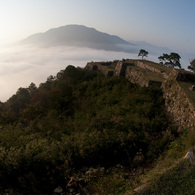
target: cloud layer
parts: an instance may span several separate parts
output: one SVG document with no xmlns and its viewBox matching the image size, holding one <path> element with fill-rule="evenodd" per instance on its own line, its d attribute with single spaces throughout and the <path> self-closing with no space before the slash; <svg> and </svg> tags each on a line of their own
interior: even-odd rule
<svg viewBox="0 0 195 195">
<path fill-rule="evenodd" d="M 41 48 L 33 46 L 12 46 L 0 50 L 0 89 L 1 87 L 0 100 L 5 101 L 15 93 L 19 87 L 28 87 L 31 82 L 33 82 L 38 86 L 41 82 L 45 82 L 48 76 L 53 75 L 55 76 L 60 70 L 65 69 L 67 65 L 71 65 L 83 67 L 90 61 L 105 61 L 126 58 L 133 58 L 137 56 L 137 54 L 131 54 L 120 52 L 112 52 L 100 50 L 96 50 L 82 47 L 59 47 Z"/>
<path fill-rule="evenodd" d="M 38 87 L 41 82 L 45 82 L 48 76 L 52 75 L 54 76 L 61 70 L 65 69 L 69 65 L 84 67 L 88 62 L 93 61 L 99 61 L 120 60 L 124 58 L 137 58 L 137 52 L 130 53 L 120 52 L 114 52 L 101 50 L 97 50 L 83 47 L 69 47 L 65 46 L 49 47 L 50 48 L 44 47 L 41 48 L 36 46 L 8 46 L 10 47 L 0 48 L 0 87 L 1 91 L 0 96 L 0 101 L 5 101 L 14 94 L 15 94 L 18 88 L 23 87 L 28 87 L 31 82 L 34 82 Z M 162 51 L 142 43 L 138 46 L 137 42 L 133 49 L 139 51 L 140 47 L 146 49 L 149 53 L 148 60 L 150 60 L 158 62 L 158 57 L 164 50 L 162 47 Z M 181 62 L 183 63 L 187 64 L 189 60 L 188 59 Z M 152 52 L 154 51 L 159 51 L 156 53 Z"/>
</svg>

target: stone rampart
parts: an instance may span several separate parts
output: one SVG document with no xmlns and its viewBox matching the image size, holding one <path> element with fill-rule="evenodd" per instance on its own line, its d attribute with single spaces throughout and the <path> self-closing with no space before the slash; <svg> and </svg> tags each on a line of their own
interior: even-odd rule
<svg viewBox="0 0 195 195">
<path fill-rule="evenodd" d="M 137 66 L 138 66 L 143 69 L 157 73 L 161 74 L 164 78 L 168 78 L 167 74 L 163 71 L 159 70 L 159 69 L 149 65 L 143 62 L 139 61 L 137 62 Z"/>
<path fill-rule="evenodd" d="M 125 77 L 126 76 L 126 72 L 127 66 L 124 62 L 120 61 L 119 61 L 116 66 L 115 69 L 115 75 L 118 76 L 124 76 Z"/>
<path fill-rule="evenodd" d="M 105 67 L 107 67 L 112 63 L 108 62 L 103 62 L 97 63 L 93 62 L 89 62 L 89 64 L 88 62 L 85 68 L 86 68 L 86 69 L 98 71 L 107 77 L 110 77 L 114 75 L 114 71 L 110 70 L 109 70 Z"/>
<path fill-rule="evenodd" d="M 195 111 L 194 106 L 189 99 L 185 92 L 181 87 L 177 81 L 176 79 L 177 77 L 177 70 L 173 70 L 169 76 L 169 78 L 163 83 L 162 87 L 165 100 L 165 104 L 168 112 L 170 113 L 173 118 L 173 120 L 177 126 L 181 128 L 185 128 L 193 130 L 195 130 Z"/>
<path fill-rule="evenodd" d="M 161 71 L 158 69 L 144 63 L 140 61 L 137 62 L 137 66 L 138 66 L 146 70 L 152 71 L 153 72 L 160 73 L 161 75 Z"/>
<path fill-rule="evenodd" d="M 143 86 L 150 87 L 150 86 L 155 87 L 162 87 L 163 92 L 165 100 L 165 103 L 167 110 L 175 123 L 180 129 L 185 128 L 192 129 L 190 130 L 195 130 L 195 111 L 194 106 L 189 99 L 185 92 L 180 85 L 178 81 L 186 82 L 190 82 L 195 83 L 195 74 L 185 71 L 173 69 L 168 75 L 163 71 L 137 60 L 134 64 L 129 64 L 124 61 L 118 61 L 117 65 L 113 71 L 105 67 L 110 65 L 109 64 L 93 63 L 89 63 L 85 66 L 93 70 L 98 70 L 106 76 L 123 76 L 127 78 L 131 82 L 139 85 L 143 87 Z M 164 83 L 154 80 L 150 80 L 144 73 L 145 70 L 157 73 L 162 75 L 165 79 Z M 138 67 L 143 69 L 143 71 L 138 69 Z"/>
<path fill-rule="evenodd" d="M 171 73 L 171 77 L 178 81 L 190 82 L 194 82 L 195 84 L 195 74 L 194 74 L 190 72 L 185 71 L 176 69 L 174 69 Z"/>
<path fill-rule="evenodd" d="M 128 67 L 127 66 L 126 74 L 126 78 L 132 83 L 137 84 L 143 87 L 144 86 L 148 86 L 148 82 L 149 82 L 148 80 L 142 72 L 132 68 Z"/>
</svg>

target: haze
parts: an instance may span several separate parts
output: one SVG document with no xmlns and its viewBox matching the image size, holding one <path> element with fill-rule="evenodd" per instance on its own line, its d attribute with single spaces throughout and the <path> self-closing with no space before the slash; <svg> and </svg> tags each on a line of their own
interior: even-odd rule
<svg viewBox="0 0 195 195">
<path fill-rule="evenodd" d="M 138 1 L 132 0 L 105 0 L 86 0 L 82 1 L 78 0 L 19 0 L 15 1 L 11 0 L 0 0 L 0 23 L 1 27 L 0 38 L 0 83 L 1 91 L 0 100 L 5 102 L 20 87 L 27 87 L 32 82 L 38 84 L 44 82 L 49 75 L 54 75 L 69 64 L 77 66 L 85 66 L 87 61 L 106 60 L 111 60 L 125 58 L 136 57 L 135 54 L 128 55 L 127 53 L 119 52 L 99 51 L 86 48 L 86 49 L 66 47 L 58 47 L 46 49 L 43 48 L 10 46 L 10 45 L 23 39 L 34 33 L 43 32 L 53 28 L 70 24 L 79 24 L 95 28 L 100 31 L 119 36 L 127 41 L 145 41 L 157 46 L 169 48 L 171 51 L 178 52 L 182 57 L 183 67 L 187 67 L 189 62 L 195 55 L 195 26 L 193 25 L 195 17 L 194 11 L 195 1 L 191 0 L 163 0 L 142 0 Z M 149 59 L 153 59 L 152 54 Z"/>
</svg>

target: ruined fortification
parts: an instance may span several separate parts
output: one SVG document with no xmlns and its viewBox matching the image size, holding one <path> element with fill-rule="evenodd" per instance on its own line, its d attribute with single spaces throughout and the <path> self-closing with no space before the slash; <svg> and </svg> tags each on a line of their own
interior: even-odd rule
<svg viewBox="0 0 195 195">
<path fill-rule="evenodd" d="M 186 128 L 190 129 L 195 130 L 195 103 L 194 105 L 195 97 L 195 92 L 190 89 L 193 84 L 195 84 L 195 74 L 194 74 L 184 71 L 177 70 L 173 69 L 168 78 L 163 83 L 162 87 L 166 105 L 167 111 L 170 113 L 178 127 L 182 128 Z"/>
<path fill-rule="evenodd" d="M 192 90 L 192 86 L 195 85 L 195 74 L 187 71 L 182 70 L 178 70 L 171 68 L 152 62 L 144 60 L 122 60 L 124 61 L 104 62 L 93 62 L 87 63 L 86 68 L 93 70 L 98 71 L 107 77 L 114 76 L 118 76 L 125 77 L 131 82 L 139 85 L 143 87 L 158 87 L 162 88 L 166 107 L 168 112 L 179 129 L 185 128 L 195 130 L 195 91 Z"/>
</svg>

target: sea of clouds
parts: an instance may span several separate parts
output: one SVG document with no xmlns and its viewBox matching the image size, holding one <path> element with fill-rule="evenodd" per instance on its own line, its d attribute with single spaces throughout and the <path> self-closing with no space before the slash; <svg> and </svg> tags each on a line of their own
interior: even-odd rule
<svg viewBox="0 0 195 195">
<path fill-rule="evenodd" d="M 41 82 L 45 82 L 48 76 L 52 75 L 54 76 L 61 70 L 65 69 L 69 65 L 73 65 L 76 67 L 85 67 L 86 63 L 92 61 L 103 61 L 118 60 L 130 58 L 137 58 L 137 53 L 116 52 L 112 51 L 97 50 L 83 47 L 70 47 L 64 46 L 48 47 L 44 47 L 17 45 L 11 45 L 0 49 L 0 101 L 4 102 L 10 98 L 20 87 L 28 87 L 31 82 L 35 83 L 38 87 Z M 153 54 L 153 55 L 149 53 L 148 60 L 158 61 L 158 56 Z"/>
<path fill-rule="evenodd" d="M 38 87 L 41 82 L 45 82 L 48 76 L 52 75 L 54 76 L 61 70 L 65 69 L 69 65 L 73 65 L 76 67 L 85 67 L 86 63 L 92 61 L 99 61 L 120 60 L 123 58 L 134 58 L 138 56 L 135 54 L 131 54 L 120 52 L 113 52 L 100 50 L 96 50 L 82 47 L 64 47 L 66 46 L 56 47 L 43 48 L 32 46 L 11 46 L 0 49 L 0 90 L 1 88 L 0 97 L 0 101 L 4 102 L 15 93 L 21 87 L 28 87 L 31 82 L 35 83 Z"/>
</svg>

